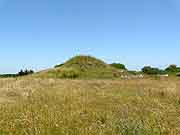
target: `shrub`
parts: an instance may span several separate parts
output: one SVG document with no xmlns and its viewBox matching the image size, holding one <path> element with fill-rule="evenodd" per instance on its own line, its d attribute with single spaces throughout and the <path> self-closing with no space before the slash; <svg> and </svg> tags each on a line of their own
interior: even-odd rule
<svg viewBox="0 0 180 135">
<path fill-rule="evenodd" d="M 124 64 L 117 63 L 114 63 L 110 64 L 111 66 L 117 68 L 118 69 L 127 70 Z"/>
<path fill-rule="evenodd" d="M 177 72 L 177 68 L 178 69 L 176 65 L 171 65 L 165 69 L 165 71 L 170 72 Z"/>
<path fill-rule="evenodd" d="M 58 77 L 64 78 L 68 78 L 72 79 L 80 77 L 79 76 L 79 72 L 77 70 L 73 69 L 64 69 L 60 71 L 60 76 Z"/>
<path fill-rule="evenodd" d="M 63 66 L 65 64 L 59 64 L 57 65 L 53 66 L 56 68 Z"/>
<path fill-rule="evenodd" d="M 146 74 L 153 75 L 162 74 L 166 74 L 166 71 L 156 68 L 153 68 L 149 66 L 144 66 L 146 67 L 142 68 L 142 72 Z"/>
</svg>

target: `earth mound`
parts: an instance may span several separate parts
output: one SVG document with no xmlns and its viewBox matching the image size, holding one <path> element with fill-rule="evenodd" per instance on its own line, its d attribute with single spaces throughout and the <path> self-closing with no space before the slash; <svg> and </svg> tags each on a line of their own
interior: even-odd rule
<svg viewBox="0 0 180 135">
<path fill-rule="evenodd" d="M 127 72 L 123 70 L 119 70 L 113 67 L 101 60 L 91 56 L 75 56 L 63 64 L 57 65 L 56 68 L 46 71 L 46 73 L 44 73 L 44 75 L 49 77 L 64 78 L 117 78 L 121 76 L 122 75 L 127 74 Z"/>
</svg>

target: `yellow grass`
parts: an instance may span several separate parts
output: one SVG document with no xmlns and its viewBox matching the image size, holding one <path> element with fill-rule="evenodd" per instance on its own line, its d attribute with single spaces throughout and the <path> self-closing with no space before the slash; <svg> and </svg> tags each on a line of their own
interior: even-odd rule
<svg viewBox="0 0 180 135">
<path fill-rule="evenodd" d="M 174 78 L 164 79 L 148 79 L 126 80 L 72 80 L 50 79 L 44 79 L 32 77 L 22 77 L 24 78 L 12 79 L 0 79 L 0 135 L 180 135 L 180 80 Z"/>
</svg>

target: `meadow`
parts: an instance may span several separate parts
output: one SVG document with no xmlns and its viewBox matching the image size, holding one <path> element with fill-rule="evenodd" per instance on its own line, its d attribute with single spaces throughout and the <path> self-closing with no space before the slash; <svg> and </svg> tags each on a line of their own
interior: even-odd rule
<svg viewBox="0 0 180 135">
<path fill-rule="evenodd" d="M 29 76 L 24 77 L 0 79 L 0 135 L 180 135 L 180 80 L 177 78 L 155 78 L 133 79 L 73 79 L 44 78 Z"/>
</svg>

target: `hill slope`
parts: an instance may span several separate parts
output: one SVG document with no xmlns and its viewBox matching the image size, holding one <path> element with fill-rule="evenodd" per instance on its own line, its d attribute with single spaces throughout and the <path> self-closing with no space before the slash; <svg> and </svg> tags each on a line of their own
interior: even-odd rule
<svg viewBox="0 0 180 135">
<path fill-rule="evenodd" d="M 113 67 L 112 67 L 101 60 L 95 58 L 90 56 L 76 56 L 66 62 L 62 65 L 62 63 L 60 66 L 56 66 L 56 68 L 48 70 L 44 72 L 41 72 L 40 74 L 45 77 L 49 77 L 64 78 L 112 78 L 119 77 L 123 74 L 127 74 L 127 72 L 122 70 L 119 70 Z"/>
</svg>

